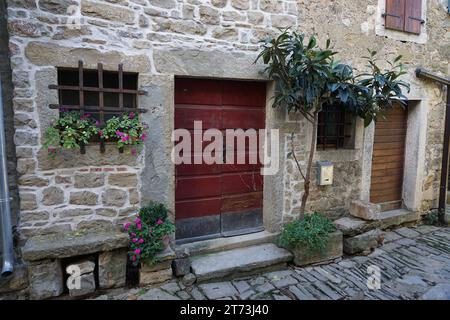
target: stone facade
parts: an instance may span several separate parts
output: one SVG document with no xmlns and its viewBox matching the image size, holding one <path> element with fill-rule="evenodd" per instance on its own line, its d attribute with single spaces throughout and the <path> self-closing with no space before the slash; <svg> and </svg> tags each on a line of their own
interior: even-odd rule
<svg viewBox="0 0 450 320">
<path fill-rule="evenodd" d="M 252 80 L 267 80 L 262 72 L 264 66 L 253 63 L 259 49 L 259 41 L 278 32 L 277 28 L 289 26 L 308 34 L 316 34 L 323 43 L 329 35 L 340 59 L 362 69 L 365 63 L 361 58 L 369 48 L 379 51 L 381 57 L 403 54 L 408 73 L 404 78 L 413 85 L 409 97 L 416 102 L 417 122 L 408 123 L 410 136 L 417 150 L 408 149 L 405 178 L 412 190 L 405 188 L 404 196 L 410 209 L 424 211 L 437 206 L 443 134 L 444 92 L 438 85 L 416 79 L 413 73 L 416 67 L 421 66 L 443 74 L 447 74 L 450 49 L 450 21 L 443 0 L 427 0 L 426 41 L 417 41 L 401 34 L 380 36 L 378 13 L 380 0 L 350 1 L 264 0 L 74 0 L 69 1 L 41 0 L 7 0 L 10 59 L 14 89 L 15 140 L 21 204 L 19 230 L 23 239 L 33 234 L 83 229 L 110 228 L 121 223 L 135 213 L 136 207 L 150 200 L 161 201 L 174 209 L 174 166 L 170 160 L 174 110 L 174 76 L 190 76 Z M 146 90 L 148 95 L 139 97 L 141 106 L 149 111 L 141 116 L 150 126 L 150 133 L 143 152 L 139 157 L 119 153 L 111 146 L 104 155 L 98 151 L 98 145 L 88 146 L 86 155 L 67 151 L 52 160 L 42 146 L 43 132 L 57 112 L 48 108 L 48 104 L 57 102 L 56 92 L 47 87 L 57 82 L 56 67 L 76 67 L 81 58 L 86 68 L 96 68 L 97 62 L 102 62 L 105 70 L 116 70 L 119 63 L 123 63 L 125 71 L 139 72 L 139 88 Z M 264 204 L 264 224 L 269 231 L 278 231 L 283 222 L 292 220 L 298 213 L 303 184 L 292 160 L 286 157 L 290 150 L 290 134 L 295 133 L 295 151 L 304 166 L 310 138 L 307 122 L 280 110 L 272 110 L 268 98 L 266 128 L 279 128 L 282 139 L 280 173 L 265 179 Z M 308 209 L 324 211 L 335 217 L 346 214 L 352 200 L 366 200 L 370 183 L 371 141 L 374 126 L 366 128 L 356 120 L 354 146 L 350 150 L 318 151 L 316 159 L 332 161 L 335 165 L 334 184 L 326 187 L 313 187 Z M 268 82 L 269 99 L 274 85 Z"/>
</svg>

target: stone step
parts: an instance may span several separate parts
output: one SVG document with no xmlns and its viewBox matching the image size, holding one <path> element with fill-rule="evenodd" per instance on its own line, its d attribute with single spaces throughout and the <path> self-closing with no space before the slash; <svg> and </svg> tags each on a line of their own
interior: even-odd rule
<svg viewBox="0 0 450 320">
<path fill-rule="evenodd" d="M 198 282 L 206 281 L 217 278 L 227 278 L 246 275 L 263 271 L 281 269 L 286 267 L 287 262 L 291 261 L 293 256 L 290 252 L 271 243 L 252 246 L 204 255 L 196 256 L 192 256 L 192 263 L 191 267 L 193 272 L 196 276 Z"/>
<path fill-rule="evenodd" d="M 336 226 L 344 235 L 344 237 L 350 237 L 358 235 L 378 228 L 383 230 L 395 228 L 401 226 L 406 223 L 412 223 L 418 221 L 420 217 L 420 213 L 411 211 L 404 209 L 399 209 L 383 212 L 379 212 L 377 220 L 368 221 L 361 219 L 353 217 L 347 217 L 341 218 L 335 221 L 334 222 Z"/>
<path fill-rule="evenodd" d="M 218 252 L 240 248 L 243 248 L 256 245 L 268 243 L 272 243 L 277 239 L 278 234 L 265 231 L 261 232 L 224 238 L 219 238 L 177 245 L 176 250 L 177 251 L 185 252 L 186 251 L 193 255 L 205 254 Z"/>
</svg>

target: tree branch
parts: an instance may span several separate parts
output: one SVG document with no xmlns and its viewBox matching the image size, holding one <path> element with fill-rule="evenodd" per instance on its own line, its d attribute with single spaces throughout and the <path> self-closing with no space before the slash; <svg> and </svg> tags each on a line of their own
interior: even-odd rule
<svg viewBox="0 0 450 320">
<path fill-rule="evenodd" d="M 301 167 L 297 158 L 295 154 L 294 143 L 294 133 L 292 133 L 291 136 L 291 144 L 292 154 L 298 169 L 301 175 L 304 180 L 306 179 L 305 176 L 302 171 Z"/>
</svg>

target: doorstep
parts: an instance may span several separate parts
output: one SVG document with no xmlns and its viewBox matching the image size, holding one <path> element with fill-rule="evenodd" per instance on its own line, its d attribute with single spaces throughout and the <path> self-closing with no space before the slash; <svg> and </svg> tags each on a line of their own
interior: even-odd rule
<svg viewBox="0 0 450 320">
<path fill-rule="evenodd" d="M 176 246 L 176 252 L 189 252 L 190 255 L 196 255 L 212 253 L 224 251 L 234 249 L 247 247 L 260 244 L 270 243 L 274 243 L 279 234 L 275 233 L 271 233 L 267 231 L 264 231 L 255 233 L 242 235 L 238 236 L 217 238 L 206 240 L 188 243 Z"/>
</svg>

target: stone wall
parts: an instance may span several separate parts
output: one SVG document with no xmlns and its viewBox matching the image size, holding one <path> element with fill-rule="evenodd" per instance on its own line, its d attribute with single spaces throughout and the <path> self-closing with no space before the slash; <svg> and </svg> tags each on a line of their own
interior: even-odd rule
<svg viewBox="0 0 450 320">
<path fill-rule="evenodd" d="M 391 57 L 403 53 L 408 72 L 407 79 L 413 83 L 412 95 L 425 103 L 427 119 L 423 179 L 419 182 L 424 195 L 420 200 L 422 210 L 436 206 L 441 157 L 440 153 L 443 125 L 444 95 L 438 86 L 415 79 L 414 70 L 418 65 L 447 74 L 450 48 L 449 19 L 442 0 L 427 0 L 427 41 L 423 43 L 376 36 L 378 0 L 331 1 L 326 0 L 134 0 L 7 0 L 11 63 L 13 69 L 16 154 L 22 204 L 20 229 L 24 237 L 30 234 L 88 227 L 111 226 L 133 215 L 135 206 L 151 200 L 164 201 L 172 210 L 174 206 L 174 167 L 170 161 L 173 108 L 174 76 L 190 76 L 264 80 L 263 65 L 253 63 L 259 49 L 258 41 L 278 32 L 276 28 L 290 26 L 308 34 L 316 34 L 322 43 L 330 36 L 340 59 L 362 69 L 367 48 L 378 50 L 381 57 Z M 95 145 L 88 147 L 86 155 L 67 151 L 55 159 L 50 159 L 42 147 L 42 133 L 56 112 L 49 109 L 47 104 L 55 102 L 56 93 L 47 86 L 56 83 L 56 67 L 76 67 L 78 59 L 83 59 L 86 68 L 96 68 L 97 62 L 103 62 L 105 70 L 116 70 L 119 63 L 123 63 L 125 71 L 139 72 L 139 87 L 148 91 L 147 96 L 140 97 L 140 106 L 149 111 L 141 116 L 150 126 L 150 134 L 143 154 L 137 158 L 119 154 L 112 148 L 103 156 Z M 281 129 L 282 145 L 282 161 L 279 175 L 265 179 L 265 196 L 270 193 L 270 204 L 265 205 L 265 223 L 269 230 L 278 230 L 282 220 L 288 221 L 297 215 L 303 185 L 291 161 L 286 156 L 289 151 L 289 135 L 295 131 L 299 158 L 306 159 L 309 139 L 307 124 L 290 119 L 282 111 L 272 111 L 268 102 L 267 127 Z M 344 214 L 351 199 L 361 197 L 364 181 L 365 130 L 359 126 L 355 137 L 358 141 L 353 149 L 336 152 L 318 152 L 317 160 L 329 160 L 335 162 L 335 177 L 333 187 L 314 187 L 309 209 Z M 126 186 L 117 186 L 109 180 L 123 170 L 133 177 Z M 105 199 L 109 189 L 117 189 L 111 202 Z M 76 176 L 84 176 L 84 183 L 77 183 Z"/>
</svg>

